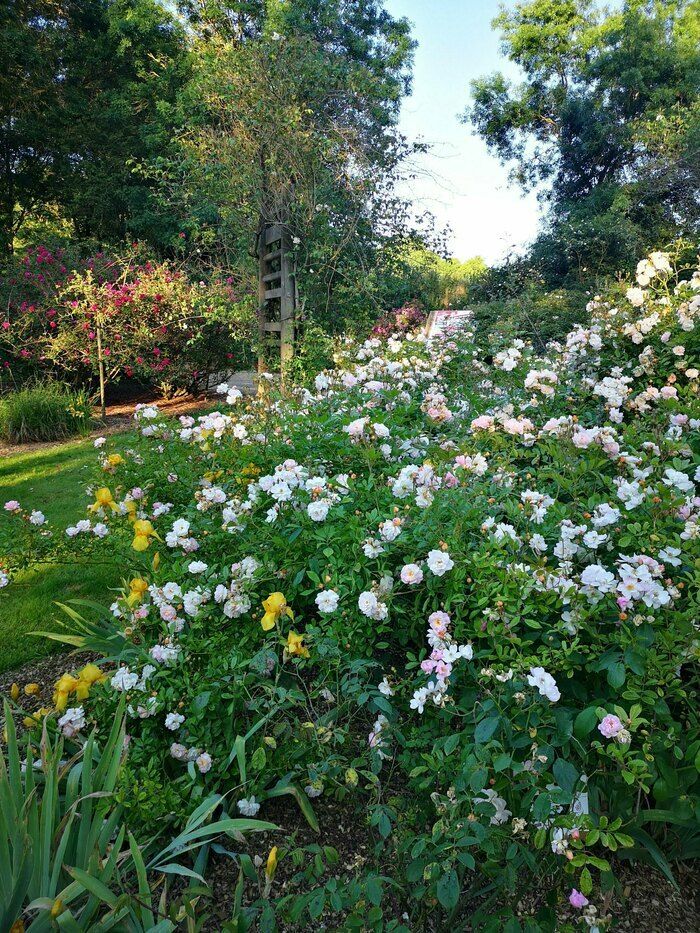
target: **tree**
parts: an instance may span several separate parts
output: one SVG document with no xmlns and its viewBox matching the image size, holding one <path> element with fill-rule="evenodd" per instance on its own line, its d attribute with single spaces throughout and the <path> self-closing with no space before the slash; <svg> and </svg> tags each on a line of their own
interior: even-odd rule
<svg viewBox="0 0 700 933">
<path fill-rule="evenodd" d="M 524 71 L 524 83 L 516 86 L 499 73 L 472 83 L 473 105 L 464 116 L 502 162 L 512 165 L 512 179 L 526 189 L 539 186 L 550 207 L 548 226 L 534 246 L 534 255 L 545 263 L 549 276 L 556 280 L 626 264 L 652 244 L 697 231 L 700 216 L 700 4 L 697 0 L 627 1 L 619 12 L 603 12 L 587 0 L 533 0 L 501 13 L 493 23 L 502 33 L 504 54 Z"/>
<path fill-rule="evenodd" d="M 304 0 L 293 4 L 271 1 L 264 4 L 198 4 L 190 24 L 202 37 L 193 44 L 193 78 L 180 96 L 181 129 L 171 150 L 142 167 L 145 173 L 159 181 L 164 210 L 177 209 L 181 228 L 197 246 L 202 261 L 252 268 L 251 255 L 263 223 L 285 223 L 294 237 L 298 283 L 307 308 L 332 327 L 340 326 L 352 308 L 356 310 L 380 245 L 388 237 L 411 227 L 406 203 L 395 195 L 395 184 L 414 149 L 396 131 L 400 100 L 409 87 L 413 44 L 406 21 L 392 18 L 378 1 L 348 4 L 335 0 Z M 365 313 L 375 310 L 365 301 Z"/>
<path fill-rule="evenodd" d="M 149 193 L 144 179 L 134 174 L 132 163 L 151 154 L 168 140 L 168 109 L 188 73 L 184 31 L 157 0 L 12 0 L 0 10 L 0 154 L 2 173 L 0 198 L 3 250 L 10 251 L 14 237 L 27 218 L 55 204 L 73 224 L 77 235 L 106 241 L 123 237 L 133 216 L 138 218 L 141 228 L 148 229 Z"/>
</svg>

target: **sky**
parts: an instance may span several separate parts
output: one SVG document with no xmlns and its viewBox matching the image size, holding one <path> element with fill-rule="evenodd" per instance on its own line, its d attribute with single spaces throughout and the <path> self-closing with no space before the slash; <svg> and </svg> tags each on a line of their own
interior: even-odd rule
<svg viewBox="0 0 700 933">
<path fill-rule="evenodd" d="M 453 255 L 462 260 L 479 254 L 490 264 L 528 243 L 536 233 L 539 217 L 539 206 L 534 195 L 525 195 L 517 188 L 508 184 L 508 172 L 473 133 L 470 127 L 459 122 L 458 116 L 470 102 L 470 80 L 498 70 L 517 78 L 517 70 L 500 54 L 498 34 L 491 29 L 491 21 L 498 12 L 499 0 L 386 0 L 387 9 L 395 16 L 406 16 L 413 25 L 413 36 L 419 42 L 415 54 L 413 93 L 403 104 L 399 129 L 411 139 L 420 138 L 434 145 L 432 153 L 421 158 L 421 167 L 436 179 L 424 176 L 411 183 L 411 193 L 419 209 L 432 211 L 441 226 L 449 224 L 453 233 L 450 245 Z"/>
</svg>

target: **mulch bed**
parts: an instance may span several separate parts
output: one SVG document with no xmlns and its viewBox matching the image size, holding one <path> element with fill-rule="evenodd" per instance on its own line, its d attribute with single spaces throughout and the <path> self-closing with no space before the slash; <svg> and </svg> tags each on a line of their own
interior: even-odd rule
<svg viewBox="0 0 700 933">
<path fill-rule="evenodd" d="M 271 847 L 277 845 L 286 852 L 311 845 L 332 846 L 338 853 L 338 861 L 315 885 L 323 884 L 331 878 L 347 879 L 371 865 L 374 841 L 372 832 L 352 799 L 343 804 L 322 797 L 312 801 L 321 832 L 312 831 L 293 799 L 279 798 L 264 805 L 259 817 L 280 827 L 276 832 L 252 834 L 247 838 L 247 850 L 251 857 L 259 856 L 264 863 Z M 679 889 L 675 889 L 663 875 L 647 865 L 622 862 L 615 865 L 616 875 L 622 886 L 622 893 L 612 897 L 606 907 L 613 920 L 612 929 L 637 933 L 689 933 L 700 929 L 698 918 L 698 893 L 700 889 L 700 871 L 697 863 L 681 863 L 673 866 Z M 43 706 L 50 706 L 54 684 L 65 671 L 75 671 L 96 657 L 88 651 L 53 654 L 0 675 L 0 695 L 7 696 L 13 682 L 22 688 L 29 683 L 39 684 L 40 692 L 34 696 L 21 695 L 19 703 L 28 714 Z M 220 930 L 231 916 L 239 866 L 227 856 L 213 855 L 206 875 L 213 895 L 205 899 L 207 918 L 202 929 L 208 933 Z M 296 891 L 294 877 L 299 871 L 290 857 L 281 857 L 271 892 L 274 898 Z M 518 912 L 522 920 L 536 913 L 545 884 L 521 901 Z M 571 922 L 581 915 L 564 903 L 559 912 L 560 923 Z M 296 929 L 318 930 L 329 929 L 322 917 L 311 926 L 307 916 Z M 385 915 L 401 920 L 402 908 L 393 898 L 385 908 Z M 305 864 L 314 857 L 305 852 Z M 254 900 L 258 893 L 250 891 Z M 280 926 L 281 931 L 293 928 Z"/>
<path fill-rule="evenodd" d="M 28 663 L 17 669 L 0 673 L 0 697 L 8 697 L 13 683 L 17 683 L 21 691 L 18 703 L 28 715 L 43 707 L 51 707 L 54 685 L 64 672 L 76 672 L 89 662 L 95 660 L 97 656 L 90 652 L 67 652 L 59 650 L 53 653 Z M 24 688 L 28 684 L 38 684 L 40 688 L 39 694 L 29 696 L 25 695 Z"/>
</svg>

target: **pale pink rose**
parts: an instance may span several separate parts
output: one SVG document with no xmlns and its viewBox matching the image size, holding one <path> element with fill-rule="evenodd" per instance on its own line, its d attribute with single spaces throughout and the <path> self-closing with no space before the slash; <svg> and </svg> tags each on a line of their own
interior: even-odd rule
<svg viewBox="0 0 700 933">
<path fill-rule="evenodd" d="M 618 717 L 612 714 L 607 714 L 598 726 L 598 729 L 605 738 L 614 738 L 623 728 L 622 723 Z"/>
<path fill-rule="evenodd" d="M 486 430 L 490 430 L 493 428 L 494 420 L 491 416 L 481 415 L 471 422 L 471 431 Z"/>
</svg>

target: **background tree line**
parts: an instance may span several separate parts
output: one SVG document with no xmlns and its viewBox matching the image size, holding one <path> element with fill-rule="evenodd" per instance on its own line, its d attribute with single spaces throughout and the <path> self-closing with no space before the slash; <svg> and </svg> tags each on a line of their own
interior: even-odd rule
<svg viewBox="0 0 700 933">
<path fill-rule="evenodd" d="M 519 85 L 498 74 L 476 79 L 464 120 L 511 170 L 514 184 L 538 190 L 547 208 L 546 223 L 528 251 L 486 272 L 479 260 L 461 264 L 449 259 L 445 236 L 402 195 L 423 145 L 403 138 L 396 127 L 401 103 L 410 88 L 414 43 L 407 21 L 389 15 L 382 0 L 184 0 L 167 6 L 157 0 L 8 0 L 0 8 L 0 248 L 11 266 L 30 247 L 59 245 L 85 258 L 91 251 L 122 249 L 125 241 L 145 243 L 155 260 L 175 263 L 194 280 L 225 279 L 238 296 L 255 296 L 256 239 L 263 221 L 283 221 L 293 232 L 299 289 L 306 317 L 325 332 L 370 326 L 379 316 L 410 301 L 432 306 L 478 301 L 483 319 L 494 326 L 509 322 L 550 337 L 582 307 L 580 296 L 603 277 L 631 267 L 641 253 L 681 236 L 697 236 L 700 199 L 700 5 L 698 0 L 627 1 L 611 12 L 585 0 L 534 0 L 503 10 L 493 25 L 501 33 L 503 54 L 522 70 Z M 20 298 L 15 277 L 3 306 Z"/>
</svg>

